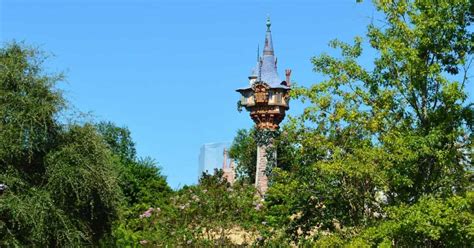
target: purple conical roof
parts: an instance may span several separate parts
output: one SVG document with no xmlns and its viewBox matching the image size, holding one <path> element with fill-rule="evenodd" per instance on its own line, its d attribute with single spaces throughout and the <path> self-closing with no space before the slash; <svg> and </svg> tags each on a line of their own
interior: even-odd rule
<svg viewBox="0 0 474 248">
<path fill-rule="evenodd" d="M 257 81 L 263 82 L 267 84 L 273 88 L 290 88 L 285 85 L 281 85 L 282 81 L 279 76 L 277 70 L 277 60 L 274 53 L 273 43 L 272 38 L 271 31 L 270 26 L 271 28 L 271 23 L 269 18 L 267 18 L 267 24 L 266 22 L 267 29 L 265 37 L 265 43 L 263 51 L 263 55 L 258 59 L 256 67 L 253 68 L 251 72 L 251 76 L 257 76 Z M 244 90 L 245 88 L 238 90 Z"/>
<path fill-rule="evenodd" d="M 271 28 L 270 30 L 271 24 L 269 17 L 267 20 L 267 29 L 265 37 L 265 45 L 263 51 L 263 55 L 260 59 L 260 64 L 259 81 L 262 81 L 273 87 L 276 86 L 280 86 L 282 81 L 278 75 L 277 68 L 277 62 L 274 54 L 273 41 L 272 42 Z"/>
</svg>

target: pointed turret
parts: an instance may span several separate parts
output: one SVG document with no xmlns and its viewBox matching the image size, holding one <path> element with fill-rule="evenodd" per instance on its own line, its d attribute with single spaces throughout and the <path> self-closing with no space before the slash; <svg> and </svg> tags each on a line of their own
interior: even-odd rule
<svg viewBox="0 0 474 248">
<path fill-rule="evenodd" d="M 250 87 L 256 82 L 259 76 L 260 72 L 260 66 L 259 47 L 258 45 L 257 50 L 256 65 L 251 71 L 251 75 L 247 78 L 249 78 L 249 83 Z"/>
<path fill-rule="evenodd" d="M 267 21 L 266 24 L 267 28 L 265 40 L 265 44 L 263 52 L 263 55 L 274 55 L 273 42 L 272 43 L 271 27 L 270 29 L 271 25 L 270 17 L 267 17 Z"/>
<path fill-rule="evenodd" d="M 253 68 L 249 77 L 249 81 L 250 87 L 257 82 L 262 82 L 267 84 L 272 88 L 288 88 L 286 84 L 282 84 L 283 81 L 279 77 L 277 69 L 277 60 L 275 56 L 273 45 L 271 30 L 271 22 L 268 16 L 266 24 L 267 28 L 265 38 L 265 43 L 263 51 L 263 54 L 260 58 L 257 51 L 257 65 Z"/>
<path fill-rule="evenodd" d="M 265 37 L 265 45 L 263 51 L 263 56 L 261 59 L 261 66 L 260 72 L 261 76 L 260 81 L 266 83 L 272 87 L 279 87 L 282 81 L 279 76 L 277 70 L 276 58 L 275 57 L 272 38 L 271 31 L 271 22 L 269 16 L 266 23 L 267 29 Z"/>
</svg>

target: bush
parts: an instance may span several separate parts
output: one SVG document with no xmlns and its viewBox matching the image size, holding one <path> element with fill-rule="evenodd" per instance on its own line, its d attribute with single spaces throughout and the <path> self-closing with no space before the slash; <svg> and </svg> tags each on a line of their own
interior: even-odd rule
<svg viewBox="0 0 474 248">
<path fill-rule="evenodd" d="M 239 184 L 232 186 L 222 178 L 222 171 L 216 171 L 215 175 L 204 175 L 197 186 L 185 186 L 172 197 L 169 205 L 157 206 L 152 206 L 148 208 L 141 208 L 142 212 L 136 215 L 134 219 L 129 219 L 127 223 L 123 223 L 117 231 L 117 235 L 121 235 L 120 242 L 130 245 L 136 245 L 137 241 L 150 246 L 157 245 L 186 246 L 204 246 L 215 245 L 224 246 L 235 245 L 235 241 L 241 244 L 255 240 L 258 228 L 262 226 L 260 214 L 262 206 L 253 187 L 243 184 Z"/>
</svg>

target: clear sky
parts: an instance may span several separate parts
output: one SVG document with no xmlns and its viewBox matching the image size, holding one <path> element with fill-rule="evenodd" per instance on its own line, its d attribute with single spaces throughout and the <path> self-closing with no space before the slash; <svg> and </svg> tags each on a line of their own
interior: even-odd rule
<svg viewBox="0 0 474 248">
<path fill-rule="evenodd" d="M 0 0 L 0 39 L 2 43 L 15 39 L 36 46 L 54 55 L 46 64 L 49 71 L 65 71 L 68 80 L 58 86 L 65 91 L 66 97 L 77 110 L 93 113 L 95 121 L 107 120 L 129 128 L 136 143 L 139 156 L 149 156 L 156 159 L 173 188 L 197 182 L 199 148 L 204 143 L 226 141 L 231 141 L 239 128 L 251 128 L 252 124 L 247 112 L 237 113 L 238 94 L 233 90 L 248 84 L 247 77 L 256 62 L 257 45 L 263 46 L 265 31 L 265 21 L 267 14 L 271 15 L 273 40 L 281 78 L 285 68 L 293 69 L 292 78 L 301 85 L 309 85 L 318 82 L 320 76 L 312 72 L 311 57 L 330 50 L 327 45 L 330 40 L 336 38 L 350 42 L 354 36 L 364 34 L 367 23 L 379 21 L 369 0 L 357 5 L 355 0 L 108 0 Z M 294 101 L 288 114 L 295 114 L 303 106 Z M 474 90 L 471 83 L 469 91 Z"/>
</svg>

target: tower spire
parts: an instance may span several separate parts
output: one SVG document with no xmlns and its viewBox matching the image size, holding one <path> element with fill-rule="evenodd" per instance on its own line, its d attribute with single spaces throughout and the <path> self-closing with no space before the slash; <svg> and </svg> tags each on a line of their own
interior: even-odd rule
<svg viewBox="0 0 474 248">
<path fill-rule="evenodd" d="M 268 15 L 266 24 L 267 28 L 265 40 L 265 44 L 263 52 L 264 55 L 274 55 L 273 44 L 272 42 L 271 29 L 270 30 L 271 24 L 270 18 Z"/>
</svg>

